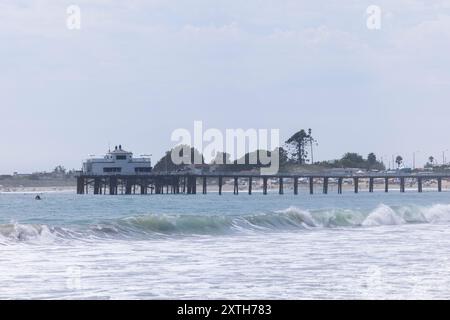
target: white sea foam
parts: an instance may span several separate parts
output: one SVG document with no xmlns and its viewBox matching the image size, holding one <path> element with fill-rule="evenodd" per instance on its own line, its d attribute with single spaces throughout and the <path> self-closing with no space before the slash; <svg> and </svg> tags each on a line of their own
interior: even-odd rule
<svg viewBox="0 0 450 320">
<path fill-rule="evenodd" d="M 423 209 L 423 215 L 426 217 L 427 221 L 432 223 L 435 222 L 446 222 L 450 221 L 450 205 L 438 204 L 437 204 L 430 207 L 426 208 Z"/>
<path fill-rule="evenodd" d="M 404 219 L 390 207 L 381 203 L 375 210 L 370 213 L 362 223 L 363 226 L 369 226 L 390 225 L 398 225 L 406 223 Z"/>
<path fill-rule="evenodd" d="M 55 239 L 55 235 L 54 231 L 50 229 L 47 225 L 31 224 L 22 224 L 15 222 L 8 224 L 4 224 L 0 225 L 0 235 L 3 239 L 3 241 L 15 241 L 24 242 L 38 240 L 42 242 L 48 241 L 52 241 Z"/>
</svg>

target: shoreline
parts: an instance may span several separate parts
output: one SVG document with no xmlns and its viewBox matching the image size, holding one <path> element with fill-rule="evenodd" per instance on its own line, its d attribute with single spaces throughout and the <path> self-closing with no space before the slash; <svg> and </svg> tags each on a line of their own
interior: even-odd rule
<svg viewBox="0 0 450 320">
<path fill-rule="evenodd" d="M 76 188 L 75 186 L 71 187 L 59 186 L 55 186 L 51 187 L 16 187 L 4 188 L 0 188 L 0 194 L 26 194 L 47 193 L 67 193 L 71 192 L 76 193 Z"/>
</svg>

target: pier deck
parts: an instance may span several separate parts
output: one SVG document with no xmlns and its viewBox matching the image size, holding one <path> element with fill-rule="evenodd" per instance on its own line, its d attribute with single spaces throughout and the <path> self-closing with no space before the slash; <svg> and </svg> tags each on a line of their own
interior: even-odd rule
<svg viewBox="0 0 450 320">
<path fill-rule="evenodd" d="M 314 193 L 315 185 L 321 185 L 323 194 L 328 194 L 330 184 L 337 184 L 337 193 L 343 194 L 343 184 L 350 184 L 355 193 L 361 191 L 360 182 L 365 180 L 369 192 L 374 192 L 375 181 L 383 180 L 384 192 L 389 192 L 390 185 L 394 184 L 399 185 L 400 192 L 405 192 L 408 180 L 411 186 L 416 185 L 418 192 L 423 192 L 424 183 L 431 180 L 437 183 L 436 190 L 442 193 L 442 180 L 450 180 L 450 174 L 440 174 L 434 173 L 420 174 L 398 173 L 393 174 L 381 173 L 353 174 L 335 174 L 313 173 L 264 175 L 241 173 L 211 173 L 199 174 L 178 172 L 176 173 L 156 173 L 129 175 L 89 175 L 81 174 L 77 176 L 77 194 L 86 194 L 90 192 L 94 194 L 108 194 L 112 195 L 123 194 L 161 194 L 165 193 L 178 194 L 197 194 L 197 188 L 201 188 L 201 193 L 206 195 L 208 186 L 212 183 L 217 185 L 219 194 L 222 194 L 224 184 L 227 180 L 232 182 L 233 194 L 239 194 L 240 184 L 245 179 L 248 194 L 252 194 L 252 188 L 254 183 L 259 180 L 261 184 L 263 194 L 267 194 L 269 181 L 276 181 L 279 195 L 284 193 L 286 183 L 290 183 L 294 194 L 299 194 L 299 184 L 305 184 L 310 194 Z"/>
</svg>

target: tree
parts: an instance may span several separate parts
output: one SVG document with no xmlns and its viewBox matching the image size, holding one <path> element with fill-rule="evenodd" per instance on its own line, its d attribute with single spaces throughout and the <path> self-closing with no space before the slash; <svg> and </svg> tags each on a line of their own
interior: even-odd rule
<svg viewBox="0 0 450 320">
<path fill-rule="evenodd" d="M 219 170 L 223 171 L 227 171 L 236 172 L 246 170 L 252 170 L 262 168 L 270 167 L 274 159 L 271 157 L 278 153 L 279 159 L 279 165 L 281 166 L 287 162 L 287 158 L 286 151 L 282 148 L 277 148 L 271 151 L 260 149 L 245 154 L 240 158 L 230 162 L 226 162 L 224 161 L 222 165 L 216 160 L 223 156 L 230 160 L 230 155 L 227 153 L 218 153 L 217 157 L 210 164 L 217 165 Z"/>
<path fill-rule="evenodd" d="M 431 156 L 429 158 L 429 162 L 432 167 L 434 164 L 435 159 L 433 158 L 435 157 Z"/>
<path fill-rule="evenodd" d="M 306 161 L 308 154 L 306 150 L 306 145 L 312 141 L 313 141 L 313 139 L 311 135 L 306 133 L 305 130 L 302 129 L 289 138 L 286 142 L 287 146 L 292 148 L 295 150 L 292 152 L 294 160 L 296 160 L 298 164 L 304 164 Z"/>
<path fill-rule="evenodd" d="M 185 167 L 190 164 L 194 164 L 196 159 L 201 159 L 204 164 L 204 159 L 197 149 L 184 145 L 180 145 L 165 153 L 165 154 L 156 164 L 153 169 L 153 171 L 162 172 L 167 172 L 176 171 Z M 172 152 L 178 152 L 178 154 L 181 158 L 183 155 L 183 150 L 187 148 L 190 150 L 191 156 L 190 163 L 184 164 L 175 164 L 172 160 Z"/>
<path fill-rule="evenodd" d="M 374 153 L 370 153 L 367 158 L 367 162 L 368 162 L 369 169 L 373 167 L 377 164 L 377 159 L 375 154 Z"/>
<path fill-rule="evenodd" d="M 215 157 L 211 162 L 211 164 L 214 164 L 219 165 L 232 163 L 231 160 L 231 156 L 229 153 L 221 152 L 217 152 Z"/>
<path fill-rule="evenodd" d="M 278 150 L 279 154 L 279 162 L 280 166 L 282 166 L 288 163 L 289 159 L 288 158 L 288 154 L 286 150 L 282 147 L 280 147 L 275 150 L 276 153 Z"/>
<path fill-rule="evenodd" d="M 57 165 L 53 171 L 53 173 L 59 173 L 64 174 L 66 173 L 66 169 L 61 165 L 58 165 L 58 167 Z"/>
<path fill-rule="evenodd" d="M 362 156 L 356 153 L 347 153 L 341 158 L 340 162 L 341 166 L 349 168 L 362 168 L 366 167 L 366 162 Z"/>
<path fill-rule="evenodd" d="M 399 169 L 402 163 L 403 163 L 403 159 L 402 156 L 398 155 L 396 158 L 395 162 L 397 165 Z"/>
</svg>

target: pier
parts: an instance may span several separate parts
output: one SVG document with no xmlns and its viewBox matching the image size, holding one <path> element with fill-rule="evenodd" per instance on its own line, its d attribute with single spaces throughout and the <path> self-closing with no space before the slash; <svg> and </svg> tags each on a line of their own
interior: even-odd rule
<svg viewBox="0 0 450 320">
<path fill-rule="evenodd" d="M 329 194 L 330 186 L 334 186 L 338 194 L 342 194 L 344 190 L 344 185 L 348 185 L 352 192 L 358 193 L 362 190 L 361 185 L 365 183 L 367 192 L 373 193 L 375 189 L 375 184 L 382 184 L 384 193 L 390 192 L 390 185 L 398 185 L 400 192 L 405 193 L 408 186 L 415 187 L 419 193 L 423 192 L 425 183 L 431 181 L 436 184 L 435 191 L 443 192 L 442 180 L 450 180 L 450 174 L 406 174 L 401 173 L 391 174 L 377 173 L 350 175 L 329 175 L 321 173 L 313 174 L 287 174 L 265 175 L 238 173 L 211 173 L 203 174 L 181 173 L 149 173 L 147 174 L 125 175 L 116 174 L 106 175 L 93 175 L 81 174 L 77 176 L 77 194 L 114 195 L 123 194 L 127 195 L 136 194 L 197 194 L 197 188 L 201 189 L 202 194 L 208 194 L 208 186 L 217 186 L 216 192 L 221 195 L 225 185 L 232 187 L 233 194 L 238 195 L 240 190 L 244 189 L 251 196 L 255 183 L 259 182 L 263 194 L 267 195 L 270 184 L 275 184 L 280 195 L 285 194 L 286 187 L 291 187 L 293 194 L 298 195 L 301 184 L 305 187 L 306 193 L 313 194 L 317 191 L 316 186 L 321 186 L 322 194 Z"/>
</svg>

